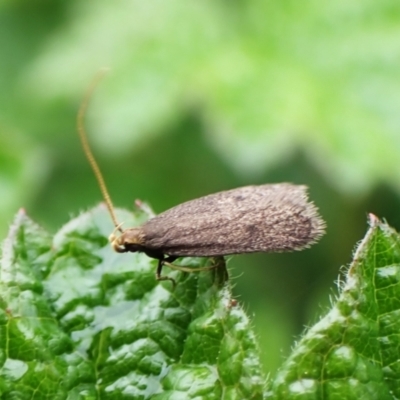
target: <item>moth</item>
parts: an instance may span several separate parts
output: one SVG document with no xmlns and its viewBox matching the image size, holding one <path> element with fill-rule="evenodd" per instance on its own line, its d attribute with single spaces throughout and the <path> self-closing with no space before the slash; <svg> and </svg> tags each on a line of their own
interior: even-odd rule
<svg viewBox="0 0 400 400">
<path fill-rule="evenodd" d="M 124 230 L 118 235 L 111 235 L 110 240 L 115 252 L 142 252 L 159 261 L 156 277 L 160 280 L 163 261 L 172 262 L 179 257 L 190 256 L 209 257 L 258 252 L 279 252 L 301 250 L 316 242 L 323 234 L 325 225 L 316 208 L 307 198 L 306 186 L 284 183 L 247 186 L 220 192 L 189 201 L 176 206 L 150 219 L 141 226 Z"/>
</svg>

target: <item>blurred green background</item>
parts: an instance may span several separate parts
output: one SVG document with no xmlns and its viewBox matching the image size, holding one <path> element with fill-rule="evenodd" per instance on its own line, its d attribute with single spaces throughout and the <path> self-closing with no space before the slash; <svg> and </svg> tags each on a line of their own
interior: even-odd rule
<svg viewBox="0 0 400 400">
<path fill-rule="evenodd" d="M 150 202 L 157 213 L 181 202 L 217 191 L 242 185 L 284 181 L 307 184 L 311 195 L 328 224 L 327 234 L 315 247 L 299 253 L 237 256 L 229 261 L 235 294 L 253 319 L 267 372 L 274 372 L 288 353 L 296 337 L 327 308 L 342 266 L 350 262 L 353 249 L 366 230 L 366 213 L 371 212 L 387 219 L 392 226 L 400 228 L 399 168 L 400 136 L 400 3 L 394 0 L 337 1 L 333 2 L 283 0 L 189 1 L 126 0 L 50 1 L 2 1 L 0 9 L 0 230 L 3 238 L 17 209 L 23 206 L 32 218 L 52 232 L 56 232 L 70 217 L 101 202 L 99 189 L 82 152 L 75 128 L 77 109 L 86 89 L 100 67 L 110 67 L 111 71 L 96 90 L 87 115 L 87 125 L 91 142 L 116 206 L 131 208 L 136 198 Z"/>
</svg>

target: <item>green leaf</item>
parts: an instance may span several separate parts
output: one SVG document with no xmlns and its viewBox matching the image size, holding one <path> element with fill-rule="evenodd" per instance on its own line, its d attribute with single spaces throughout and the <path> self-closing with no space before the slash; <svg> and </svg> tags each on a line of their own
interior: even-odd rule
<svg viewBox="0 0 400 400">
<path fill-rule="evenodd" d="M 107 238 L 113 229 L 105 206 L 100 206 L 71 221 L 52 238 L 20 211 L 3 246 L 0 270 L 0 398 L 15 399 L 220 399 L 262 399 L 264 385 L 254 336 L 247 317 L 241 308 L 232 300 L 224 263 L 220 260 L 192 259 L 186 258 L 182 260 L 185 266 L 201 267 L 217 261 L 219 267 L 198 273 L 166 271 L 176 282 L 175 289 L 169 281 L 158 283 L 154 276 L 156 262 L 141 254 L 117 254 L 110 248 Z M 132 216 L 129 212 L 118 211 L 119 219 L 129 226 L 138 225 L 147 217 L 143 214 Z"/>
<path fill-rule="evenodd" d="M 345 399 L 382 400 L 400 398 L 400 319 L 399 315 L 400 301 L 400 239 L 398 234 L 385 223 L 380 222 L 375 216 L 370 215 L 370 228 L 365 237 L 358 247 L 339 296 L 327 315 L 306 332 L 270 386 L 267 398 L 283 400 L 330 399 Z"/>
</svg>

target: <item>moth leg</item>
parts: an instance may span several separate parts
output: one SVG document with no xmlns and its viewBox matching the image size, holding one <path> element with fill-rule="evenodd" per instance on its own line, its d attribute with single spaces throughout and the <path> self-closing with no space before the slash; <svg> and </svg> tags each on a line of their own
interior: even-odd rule
<svg viewBox="0 0 400 400">
<path fill-rule="evenodd" d="M 218 257 L 213 257 L 212 261 L 213 263 L 214 269 L 216 276 L 217 279 L 220 284 L 224 284 L 225 282 L 229 280 L 229 275 L 228 271 L 226 267 L 226 263 L 224 257 L 220 256 L 216 256 Z"/>
<path fill-rule="evenodd" d="M 158 264 L 156 272 L 156 280 L 160 281 L 163 280 L 170 280 L 175 288 L 176 284 L 174 279 L 168 276 L 161 275 L 163 265 L 165 265 L 172 269 L 184 272 L 192 273 L 193 272 L 207 271 L 219 268 L 221 266 L 219 261 L 213 265 L 205 267 L 193 268 L 192 267 L 178 266 L 171 263 L 180 257 L 174 256 L 169 256 L 165 258 L 158 260 Z M 215 259 L 218 260 L 218 258 Z M 222 260 L 223 262 L 223 257 Z M 224 266 L 224 261 L 223 264 Z"/>
<path fill-rule="evenodd" d="M 158 262 L 158 264 L 156 272 L 156 280 L 160 281 L 165 280 L 170 280 L 172 283 L 174 288 L 176 285 L 176 283 L 174 279 L 168 276 L 162 276 L 161 274 L 163 265 L 166 263 L 166 259 L 159 259 Z M 172 261 L 176 259 L 178 257 L 168 257 L 167 258 L 168 261 L 171 258 L 172 258 Z"/>
<path fill-rule="evenodd" d="M 207 271 L 219 268 L 221 267 L 221 265 L 225 267 L 225 262 L 223 257 L 214 257 L 212 258 L 213 262 L 213 265 L 208 266 L 204 267 L 192 268 L 193 267 L 178 266 L 170 263 L 179 257 L 174 256 L 174 257 L 170 256 L 165 259 L 163 264 L 166 265 L 172 269 L 173 269 L 185 272 L 190 272 L 188 273 L 194 272 Z"/>
<path fill-rule="evenodd" d="M 165 265 L 166 265 L 172 269 L 173 269 L 184 272 L 194 272 L 207 271 L 218 267 L 218 265 L 214 265 L 206 267 L 200 267 L 196 268 L 180 266 L 174 265 L 166 260 L 162 263 Z"/>
</svg>

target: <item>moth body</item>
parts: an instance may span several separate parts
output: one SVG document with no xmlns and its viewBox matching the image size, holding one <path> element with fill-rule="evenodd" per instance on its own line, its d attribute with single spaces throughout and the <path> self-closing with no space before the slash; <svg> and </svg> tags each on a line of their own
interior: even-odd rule
<svg viewBox="0 0 400 400">
<path fill-rule="evenodd" d="M 308 200 L 305 186 L 282 183 L 243 187 L 209 195 L 180 204 L 152 218 L 139 227 L 124 230 L 119 236 L 113 235 L 111 239 L 114 249 L 119 252 L 145 252 L 148 256 L 161 260 L 171 260 L 183 256 L 221 256 L 234 254 L 258 252 L 277 252 L 299 250 L 308 247 L 320 238 L 324 232 L 325 224 L 319 215 L 315 206 Z"/>
</svg>

